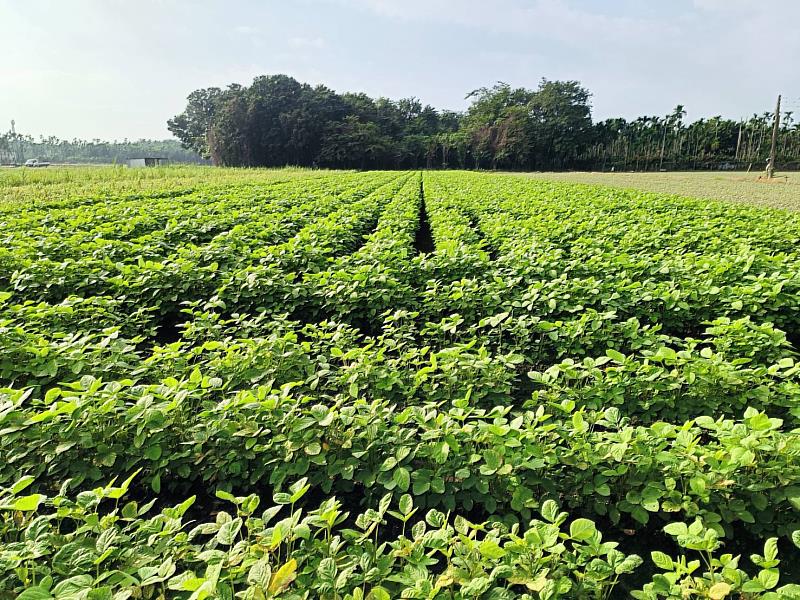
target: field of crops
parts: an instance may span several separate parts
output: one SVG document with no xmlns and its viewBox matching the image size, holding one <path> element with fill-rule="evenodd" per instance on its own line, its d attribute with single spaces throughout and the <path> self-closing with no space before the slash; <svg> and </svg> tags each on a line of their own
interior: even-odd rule
<svg viewBox="0 0 800 600">
<path fill-rule="evenodd" d="M 85 186 L 40 201 L 21 191 L 0 212 L 0 599 L 323 599 L 800 598 L 800 362 L 800 215 L 647 193 L 476 173 L 237 171 L 219 180 L 187 179 L 158 191 L 89 193 Z"/>
<path fill-rule="evenodd" d="M 800 172 L 782 172 L 773 180 L 762 179 L 763 172 L 693 171 L 695 172 L 564 172 L 534 173 L 529 176 L 542 180 L 590 184 L 632 189 L 697 198 L 714 199 L 800 212 Z"/>
</svg>

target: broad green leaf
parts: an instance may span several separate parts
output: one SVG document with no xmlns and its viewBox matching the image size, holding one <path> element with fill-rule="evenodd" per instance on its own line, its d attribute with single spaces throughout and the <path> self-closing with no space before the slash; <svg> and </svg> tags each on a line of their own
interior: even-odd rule
<svg viewBox="0 0 800 600">
<path fill-rule="evenodd" d="M 51 600 L 54 598 L 48 590 L 41 587 L 31 587 L 24 590 L 18 595 L 16 597 L 17 600 Z"/>
<path fill-rule="evenodd" d="M 674 522 L 667 525 L 662 529 L 669 535 L 677 537 L 677 536 L 686 535 L 688 531 L 688 526 L 684 523 L 678 522 Z"/>
<path fill-rule="evenodd" d="M 497 541 L 491 540 L 485 540 L 479 544 L 478 548 L 482 556 L 490 559 L 497 560 L 504 557 L 506 555 L 506 551 L 498 545 Z"/>
<path fill-rule="evenodd" d="M 651 558 L 654 564 L 660 568 L 666 570 L 671 570 L 673 567 L 673 561 L 670 556 L 660 551 L 652 551 L 651 554 Z"/>
<path fill-rule="evenodd" d="M 585 541 L 591 539 L 595 534 L 597 530 L 595 524 L 590 519 L 580 518 L 573 521 L 570 525 L 570 537 L 575 540 L 580 541 Z"/>
<path fill-rule="evenodd" d="M 5 506 L 13 510 L 27 512 L 32 512 L 37 510 L 41 503 L 46 500 L 46 496 L 39 494 L 30 494 L 32 495 L 23 496 L 18 498 L 14 498 L 10 505 Z"/>
<path fill-rule="evenodd" d="M 32 476 L 24 476 L 15 482 L 11 487 L 11 492 L 14 496 L 19 493 L 28 487 L 34 482 L 35 478 Z"/>
<path fill-rule="evenodd" d="M 413 500 L 411 494 L 403 494 L 400 499 L 399 503 L 399 507 L 400 511 L 403 515 L 408 515 L 413 509 Z"/>
<path fill-rule="evenodd" d="M 758 575 L 758 579 L 764 589 L 771 589 L 777 586 L 780 576 L 779 570 L 775 568 L 771 568 L 767 569 L 762 569 Z"/>
<path fill-rule="evenodd" d="M 551 499 L 547 499 L 542 505 L 540 511 L 542 516 L 546 521 L 550 522 L 554 522 L 558 516 L 559 512 L 559 508 L 556 502 Z"/>
<path fill-rule="evenodd" d="M 218 531 L 216 538 L 219 543 L 223 545 L 232 545 L 242 526 L 242 519 L 237 517 L 223 524 Z"/>
</svg>

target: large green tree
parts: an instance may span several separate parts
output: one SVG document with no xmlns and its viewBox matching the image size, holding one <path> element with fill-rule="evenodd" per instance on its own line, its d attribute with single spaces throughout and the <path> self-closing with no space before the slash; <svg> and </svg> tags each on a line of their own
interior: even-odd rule
<svg viewBox="0 0 800 600">
<path fill-rule="evenodd" d="M 772 117 L 769 112 L 741 122 L 715 117 L 687 124 L 682 104 L 665 116 L 642 116 L 630 121 L 618 117 L 592 124 L 589 91 L 576 81 L 541 80 L 534 90 L 501 82 L 469 92 L 470 105 L 464 113 L 440 111 L 412 96 L 395 101 L 359 93 L 339 94 L 323 86 L 310 86 L 285 75 L 257 76 L 249 86 L 232 85 L 227 88 L 207 88 L 190 93 L 185 110 L 167 123 L 171 132 L 188 148 L 222 165 L 257 166 L 291 165 L 360 168 L 465 168 L 535 170 L 578 168 L 591 169 L 637 169 L 708 168 L 721 165 L 760 166 L 767 155 Z M 788 113 L 779 134 L 778 155 L 780 164 L 800 163 L 800 128 Z"/>
</svg>

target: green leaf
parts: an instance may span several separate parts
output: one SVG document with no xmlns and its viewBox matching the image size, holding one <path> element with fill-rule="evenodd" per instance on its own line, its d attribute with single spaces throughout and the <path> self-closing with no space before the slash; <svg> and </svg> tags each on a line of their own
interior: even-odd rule
<svg viewBox="0 0 800 600">
<path fill-rule="evenodd" d="M 319 455 L 322 449 L 320 444 L 316 442 L 312 442 L 306 446 L 304 450 L 307 455 L 314 456 Z"/>
<path fill-rule="evenodd" d="M 588 425 L 585 420 L 581 412 L 575 412 L 572 416 L 572 424 L 574 429 L 579 432 L 584 432 L 588 430 Z"/>
<path fill-rule="evenodd" d="M 625 355 L 615 350 L 611 349 L 606 349 L 606 356 L 619 363 L 623 363 L 626 359 Z"/>
<path fill-rule="evenodd" d="M 432 459 L 439 464 L 445 463 L 449 454 L 450 448 L 447 442 L 443 441 L 435 444 L 433 448 L 432 455 Z"/>
<path fill-rule="evenodd" d="M 48 590 L 41 587 L 31 587 L 26 589 L 16 596 L 16 600 L 52 600 L 53 597 Z"/>
<path fill-rule="evenodd" d="M 400 512 L 404 515 L 408 515 L 413 509 L 413 500 L 411 494 L 405 494 L 400 497 L 399 506 Z"/>
<path fill-rule="evenodd" d="M 666 533 L 674 537 L 685 535 L 687 534 L 688 528 L 686 524 L 681 522 L 674 522 L 666 525 L 663 529 Z"/>
<path fill-rule="evenodd" d="M 9 507 L 12 510 L 24 512 L 32 512 L 37 510 L 41 503 L 46 500 L 46 496 L 39 494 L 31 494 L 33 495 L 24 496 L 19 498 L 15 498 Z"/>
<path fill-rule="evenodd" d="M 12 495 L 16 495 L 31 485 L 35 479 L 33 476 L 24 476 L 15 482 L 11 487 L 11 491 Z"/>
<path fill-rule="evenodd" d="M 265 590 L 268 586 L 272 576 L 271 568 L 268 559 L 262 558 L 254 563 L 249 570 L 247 577 L 247 583 L 251 585 L 257 586 Z"/>
<path fill-rule="evenodd" d="M 487 577 L 481 576 L 483 577 L 475 577 L 467 581 L 462 587 L 460 591 L 462 593 L 459 595 L 463 598 L 480 598 L 491 587 L 492 581 Z"/>
<path fill-rule="evenodd" d="M 393 456 L 391 456 L 385 459 L 380 467 L 380 471 L 384 472 L 393 469 L 397 464 L 397 459 Z"/>
<path fill-rule="evenodd" d="M 706 483 L 705 479 L 701 476 L 694 476 L 689 481 L 689 486 L 691 491 L 696 495 L 700 496 L 704 496 L 706 492 Z"/>
<path fill-rule="evenodd" d="M 329 557 L 322 560 L 317 568 L 316 573 L 320 582 L 329 584 L 333 584 L 336 578 L 337 573 L 337 569 L 335 560 Z"/>
<path fill-rule="evenodd" d="M 236 498 L 230 493 L 226 491 L 222 490 L 216 490 L 215 493 L 216 497 L 227 502 L 236 503 Z"/>
<path fill-rule="evenodd" d="M 666 570 L 671 570 L 673 567 L 673 561 L 670 556 L 660 551 L 652 551 L 651 554 L 651 558 L 654 564 L 660 568 Z"/>
<path fill-rule="evenodd" d="M 410 483 L 410 474 L 408 470 L 404 467 L 400 467 L 394 470 L 393 476 L 393 480 L 396 484 L 398 489 L 403 492 L 405 492 L 409 489 Z"/>
<path fill-rule="evenodd" d="M 419 476 L 415 472 L 415 476 L 412 488 L 413 493 L 415 496 L 419 496 L 429 491 L 430 487 L 430 481 L 427 477 Z"/>
<path fill-rule="evenodd" d="M 595 491 L 599 496 L 607 497 L 611 495 L 611 490 L 608 484 L 605 483 L 595 487 Z"/>
<path fill-rule="evenodd" d="M 133 520 L 138 516 L 138 504 L 135 502 L 129 502 L 123 506 L 122 512 L 122 516 L 126 519 Z"/>
<path fill-rule="evenodd" d="M 542 505 L 540 511 L 543 518 L 547 521 L 551 523 L 555 522 L 558 516 L 559 512 L 559 508 L 556 502 L 551 499 L 547 499 Z"/>
<path fill-rule="evenodd" d="M 91 589 L 93 585 L 93 578 L 89 575 L 84 574 L 82 575 L 77 575 L 61 581 L 53 588 L 52 592 L 53 596 L 57 598 L 76 595 Z"/>
<path fill-rule="evenodd" d="M 242 526 L 242 519 L 238 517 L 223 524 L 217 534 L 216 538 L 219 543 L 223 545 L 232 545 Z"/>
<path fill-rule="evenodd" d="M 777 558 L 778 552 L 778 539 L 773 537 L 768 539 L 765 543 L 764 548 L 764 557 L 767 561 L 771 561 Z"/>
<path fill-rule="evenodd" d="M 615 566 L 614 571 L 615 574 L 620 575 L 634 572 L 643 562 L 641 558 L 635 553 L 624 558 L 620 563 Z"/>
<path fill-rule="evenodd" d="M 588 519 L 580 518 L 573 521 L 570 525 L 570 537 L 575 540 L 584 541 L 591 539 L 597 531 L 594 522 Z"/>
<path fill-rule="evenodd" d="M 500 547 L 496 541 L 492 540 L 485 540 L 479 544 L 478 548 L 482 556 L 494 560 L 498 560 L 502 558 L 506 555 L 506 551 Z"/>
<path fill-rule="evenodd" d="M 759 572 L 758 577 L 758 581 L 760 582 L 764 589 L 771 589 L 777 586 L 779 579 L 780 575 L 779 570 L 774 568 L 768 569 L 763 569 Z"/>
<path fill-rule="evenodd" d="M 389 593 L 385 588 L 379 586 L 374 588 L 366 595 L 366 600 L 391 600 L 391 597 Z"/>
<path fill-rule="evenodd" d="M 301 499 L 308 491 L 311 487 L 311 485 L 307 483 L 307 478 L 303 478 L 296 482 L 289 488 L 292 493 L 290 499 L 292 503 L 295 503 Z"/>
<path fill-rule="evenodd" d="M 756 579 L 745 582 L 742 586 L 741 591 L 748 593 L 755 593 L 759 592 L 764 591 L 763 585 Z"/>
<path fill-rule="evenodd" d="M 796 547 L 800 548 L 800 530 L 796 530 L 792 532 L 791 537 L 792 541 Z"/>
<path fill-rule="evenodd" d="M 642 506 L 635 506 L 631 511 L 631 515 L 633 519 L 642 524 L 646 525 L 649 521 L 650 517 L 647 510 Z"/>
</svg>

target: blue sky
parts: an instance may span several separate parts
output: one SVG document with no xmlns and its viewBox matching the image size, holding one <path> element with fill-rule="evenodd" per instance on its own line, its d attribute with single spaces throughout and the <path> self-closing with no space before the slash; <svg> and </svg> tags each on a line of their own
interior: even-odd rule
<svg viewBox="0 0 800 600">
<path fill-rule="evenodd" d="M 466 92 L 499 80 L 518 86 L 535 87 L 540 78 L 580 80 L 593 94 L 594 118 L 668 113 L 678 102 L 686 105 L 691 119 L 718 114 L 736 118 L 771 109 L 779 91 L 800 116 L 800 0 L 239 0 L 36 0 L 0 0 L 0 131 L 14 118 L 23 133 L 90 138 L 169 137 L 165 120 L 182 110 L 187 93 L 201 87 L 250 82 L 255 75 L 285 73 L 310 83 L 322 83 L 338 91 L 357 91 L 394 98 L 413 95 L 439 108 L 464 109 Z M 772 61 L 767 53 L 770 45 L 776 54 Z"/>
</svg>

